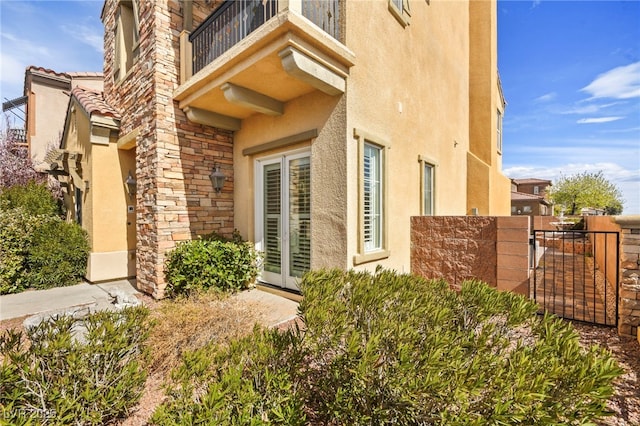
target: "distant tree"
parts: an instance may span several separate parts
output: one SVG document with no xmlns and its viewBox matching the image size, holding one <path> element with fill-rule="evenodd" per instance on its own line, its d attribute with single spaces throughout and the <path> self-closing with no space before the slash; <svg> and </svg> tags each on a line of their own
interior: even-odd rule
<svg viewBox="0 0 640 426">
<path fill-rule="evenodd" d="M 567 214 L 572 215 L 579 213 L 581 209 L 587 207 L 604 209 L 606 214 L 613 215 L 622 213 L 623 207 L 623 199 L 620 190 L 612 183 L 605 178 L 602 171 L 595 172 L 597 173 L 585 172 L 580 173 L 570 176 L 563 176 L 554 184 L 550 197 L 554 204 L 558 206 L 561 205 L 565 207 Z"/>
<path fill-rule="evenodd" d="M 0 190 L 17 185 L 25 185 L 32 181 L 39 183 L 46 182 L 46 175 L 36 172 L 32 161 L 28 154 L 28 150 L 26 146 L 19 144 L 15 137 L 15 133 L 11 131 L 8 125 L 0 132 Z"/>
</svg>

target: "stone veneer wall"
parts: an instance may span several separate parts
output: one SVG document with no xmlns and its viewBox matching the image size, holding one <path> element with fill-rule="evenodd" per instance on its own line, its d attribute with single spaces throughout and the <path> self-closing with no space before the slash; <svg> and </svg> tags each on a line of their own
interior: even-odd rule
<svg viewBox="0 0 640 426">
<path fill-rule="evenodd" d="M 528 217 L 491 217 L 469 216 L 450 217 L 440 216 L 411 217 L 411 272 L 430 279 L 445 279 L 453 289 L 458 289 L 465 279 L 479 279 L 500 290 L 508 290 L 528 295 L 528 245 L 529 226 Z"/>
<path fill-rule="evenodd" d="M 137 286 L 157 298 L 163 297 L 166 284 L 164 280 L 164 262 L 166 253 L 182 241 L 215 231 L 229 236 L 233 231 L 233 157 L 232 134 L 189 122 L 173 100 L 173 93 L 179 84 L 179 34 L 183 27 L 182 3 L 175 0 L 151 2 L 139 1 L 140 39 L 139 58 L 122 80 L 116 83 L 113 78 L 115 16 L 118 4 L 118 0 L 107 0 L 104 7 L 103 20 L 105 27 L 105 99 L 123 116 L 120 132 L 121 138 L 134 130 L 139 130 L 136 142 L 137 216 Z M 221 194 L 216 194 L 208 177 L 216 162 L 228 179 Z M 213 5 L 206 11 L 199 7 L 194 13 L 194 21 L 204 19 Z"/>
<path fill-rule="evenodd" d="M 588 230 L 594 231 L 614 230 L 620 232 L 619 298 L 618 315 L 618 334 L 636 337 L 640 340 L 640 215 L 632 215 L 628 216 L 586 216 Z"/>
</svg>

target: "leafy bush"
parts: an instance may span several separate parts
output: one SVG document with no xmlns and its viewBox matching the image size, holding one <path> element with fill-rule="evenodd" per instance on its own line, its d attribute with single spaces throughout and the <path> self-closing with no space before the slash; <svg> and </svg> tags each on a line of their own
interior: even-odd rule
<svg viewBox="0 0 640 426">
<path fill-rule="evenodd" d="M 0 353 L 3 358 L 0 368 L 0 417 L 11 424 L 53 424 L 102 425 L 124 417 L 140 398 L 146 378 L 145 365 L 147 350 L 144 345 L 149 331 L 148 310 L 142 306 L 115 312 L 100 312 L 90 315 L 79 321 L 70 316 L 63 316 L 44 321 L 26 332 L 31 345 L 25 345 L 23 333 L 7 331 L 0 338 Z"/>
<path fill-rule="evenodd" d="M 459 294 L 451 291 L 446 283 L 381 270 L 376 273 L 332 270 L 307 273 L 300 284 L 304 297 L 299 308 L 305 331 L 255 331 L 251 337 L 229 348 L 208 348 L 186 357 L 184 366 L 177 370 L 168 401 L 157 410 L 154 420 L 157 424 L 195 423 L 221 412 L 227 417 L 218 424 L 340 424 L 369 425 L 394 424 L 404 425 L 427 424 L 583 424 L 606 414 L 605 403 L 613 391 L 612 382 L 621 372 L 608 352 L 596 347 L 584 349 L 579 346 L 578 337 L 570 325 L 550 316 L 537 317 L 537 306 L 519 295 L 499 292 L 480 282 L 466 281 Z"/>
<path fill-rule="evenodd" d="M 221 346 L 211 346 L 186 354 L 183 364 L 173 373 L 174 385 L 169 387 L 170 401 L 160 406 L 151 418 L 151 424 L 214 424 L 219 426 L 268 424 L 294 426 L 307 424 L 302 396 L 291 384 L 299 381 L 304 352 L 301 335 L 290 332 L 282 333 L 275 330 L 267 331 L 256 328 L 251 336 L 235 341 L 226 349 Z"/>
<path fill-rule="evenodd" d="M 33 180 L 24 185 L 17 185 L 4 189 L 0 193 L 0 206 L 4 209 L 8 209 L 23 208 L 28 214 L 35 215 L 59 215 L 61 211 L 58 201 L 54 197 L 48 188 L 46 183 L 37 183 Z"/>
<path fill-rule="evenodd" d="M 189 294 L 193 292 L 212 288 L 224 291 L 234 291 L 244 289 L 254 280 L 258 272 L 258 254 L 249 242 L 226 242 L 216 239 L 198 239 L 181 243 L 172 251 L 167 256 L 165 275 L 168 283 L 168 294 Z"/>
<path fill-rule="evenodd" d="M 56 216 L 27 214 L 21 207 L 8 210 L 0 210 L 0 294 L 17 293 L 30 287 L 43 288 L 74 284 L 78 282 L 85 272 L 89 249 L 87 233 L 78 225 L 66 223 Z"/>
<path fill-rule="evenodd" d="M 38 227 L 32 237 L 32 243 L 27 252 L 27 272 L 25 280 L 30 287 L 41 289 L 72 285 L 77 284 L 86 273 L 87 262 L 90 249 L 87 232 L 75 223 L 69 223 L 59 220 L 55 220 Z"/>
</svg>

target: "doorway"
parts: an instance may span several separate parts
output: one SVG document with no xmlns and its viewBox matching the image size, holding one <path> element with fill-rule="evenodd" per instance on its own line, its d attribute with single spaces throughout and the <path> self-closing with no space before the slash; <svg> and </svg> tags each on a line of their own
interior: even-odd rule
<svg viewBox="0 0 640 426">
<path fill-rule="evenodd" d="M 256 196 L 255 209 L 256 247 L 264 253 L 262 269 L 259 280 L 272 285 L 292 290 L 299 290 L 297 283 L 304 273 L 310 269 L 311 261 L 311 177 L 310 151 L 305 150 L 291 152 L 256 160 Z"/>
</svg>

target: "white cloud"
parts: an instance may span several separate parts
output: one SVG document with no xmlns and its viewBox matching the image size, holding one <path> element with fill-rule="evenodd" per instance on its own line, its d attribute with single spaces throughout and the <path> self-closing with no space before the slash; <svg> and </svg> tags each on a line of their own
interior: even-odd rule
<svg viewBox="0 0 640 426">
<path fill-rule="evenodd" d="M 90 46 L 99 53 L 103 53 L 103 29 L 96 27 L 91 27 L 84 25 L 80 25 L 72 26 L 62 25 L 61 28 L 64 32 L 80 42 Z"/>
<path fill-rule="evenodd" d="M 44 46 L 34 43 L 23 37 L 18 37 L 6 32 L 0 33 L 0 37 L 6 40 L 6 41 L 2 43 L 2 52 L 10 52 L 12 56 L 23 57 L 38 57 L 42 56 L 49 57 L 51 56 L 50 51 Z"/>
<path fill-rule="evenodd" d="M 610 122 L 619 120 L 624 118 L 625 117 L 616 116 L 612 117 L 605 117 L 589 118 L 581 119 L 577 120 L 577 123 L 580 124 L 602 123 Z"/>
<path fill-rule="evenodd" d="M 557 97 L 557 93 L 553 92 L 550 92 L 535 99 L 534 101 L 537 102 L 547 102 L 552 100 L 556 98 Z"/>
<path fill-rule="evenodd" d="M 6 55 L 2 52 L 0 52 L 0 81 L 3 85 L 7 84 L 14 85 L 18 85 L 23 84 L 25 67 L 21 62 L 10 56 Z M 13 97 L 21 96 L 23 93 L 7 94 L 2 95 L 10 98 Z"/>
<path fill-rule="evenodd" d="M 588 85 L 580 90 L 591 95 L 592 98 L 604 98 L 627 99 L 640 97 L 640 62 L 636 62 L 625 66 L 618 67 L 601 74 L 593 81 Z"/>
</svg>

